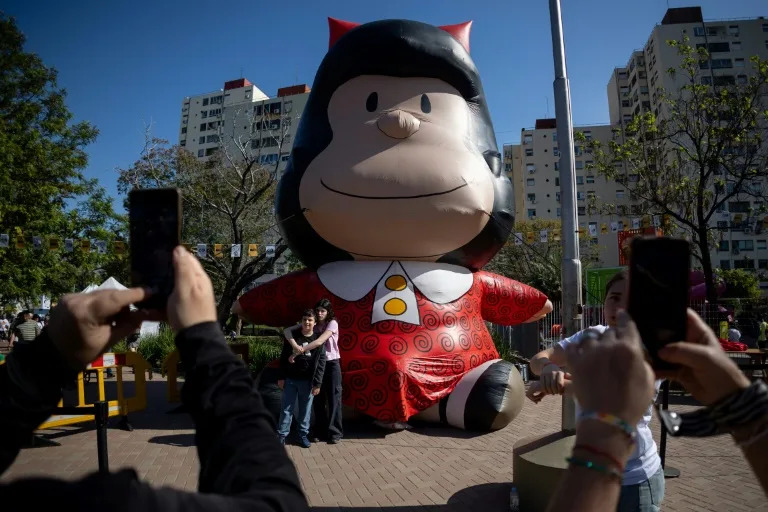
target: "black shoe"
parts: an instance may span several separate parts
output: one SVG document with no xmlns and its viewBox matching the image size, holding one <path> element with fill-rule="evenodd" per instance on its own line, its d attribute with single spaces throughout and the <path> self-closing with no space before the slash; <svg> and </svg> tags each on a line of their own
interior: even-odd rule
<svg viewBox="0 0 768 512">
<path fill-rule="evenodd" d="M 333 438 L 329 439 L 328 444 L 337 444 L 341 442 L 342 440 L 342 438 L 338 437 L 340 438 Z"/>
</svg>

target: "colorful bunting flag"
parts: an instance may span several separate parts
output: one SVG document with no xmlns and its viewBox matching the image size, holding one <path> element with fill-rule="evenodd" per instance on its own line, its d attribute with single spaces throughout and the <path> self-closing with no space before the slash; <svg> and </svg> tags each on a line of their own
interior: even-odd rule
<svg viewBox="0 0 768 512">
<path fill-rule="evenodd" d="M 199 259 L 205 259 L 207 256 L 207 245 L 205 244 L 197 244 L 197 255 Z"/>
<path fill-rule="evenodd" d="M 607 234 L 608 232 L 608 226 L 606 223 L 602 223 L 601 226 L 601 234 Z"/>
<path fill-rule="evenodd" d="M 82 239 L 84 240 L 80 240 L 80 248 L 82 252 L 87 253 L 91 251 L 91 245 L 90 240 L 86 239 Z"/>
<path fill-rule="evenodd" d="M 249 257 L 257 257 L 258 255 L 258 245 L 256 244 L 248 244 L 248 253 Z"/>
<path fill-rule="evenodd" d="M 126 245 L 124 241 L 119 241 L 119 240 L 113 242 L 113 246 L 116 254 L 121 255 L 125 253 L 125 251 Z"/>
<path fill-rule="evenodd" d="M 275 245 L 267 245 L 266 248 L 266 255 L 267 259 L 274 259 L 276 254 L 276 249 Z"/>
<path fill-rule="evenodd" d="M 548 241 L 548 232 L 546 229 L 540 231 L 540 242 L 543 243 L 547 243 Z"/>
<path fill-rule="evenodd" d="M 74 239 L 70 238 L 66 238 L 64 241 L 65 252 L 69 252 L 70 253 L 74 251 Z"/>
<path fill-rule="evenodd" d="M 530 244 L 534 243 L 535 239 L 535 235 L 534 232 L 526 232 L 526 241 Z"/>
<path fill-rule="evenodd" d="M 514 235 L 515 240 L 514 243 L 518 246 L 523 244 L 523 233 L 521 232 L 516 232 Z M 767 218 L 768 220 L 768 217 L 766 217 Z"/>
<path fill-rule="evenodd" d="M 231 258 L 237 258 L 241 257 L 241 244 L 231 244 L 231 250 L 230 254 Z"/>
<path fill-rule="evenodd" d="M 50 250 L 59 250 L 60 248 L 60 239 L 57 237 L 50 237 L 48 241 L 48 245 Z"/>
<path fill-rule="evenodd" d="M 610 224 L 610 228 L 612 233 L 615 233 L 619 231 L 619 222 L 615 221 L 612 221 Z"/>
<path fill-rule="evenodd" d="M 8 248 L 9 246 L 9 235 L 7 234 L 0 234 L 0 248 Z"/>
<path fill-rule="evenodd" d="M 223 258 L 223 254 L 222 249 L 223 245 L 221 244 L 214 244 L 214 253 L 213 253 L 215 258 Z"/>
</svg>

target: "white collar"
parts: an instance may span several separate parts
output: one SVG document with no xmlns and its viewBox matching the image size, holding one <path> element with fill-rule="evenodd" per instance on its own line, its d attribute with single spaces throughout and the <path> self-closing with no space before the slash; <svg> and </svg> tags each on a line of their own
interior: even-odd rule
<svg viewBox="0 0 768 512">
<path fill-rule="evenodd" d="M 469 291 L 473 283 L 473 273 L 466 268 L 450 264 L 412 261 L 341 261 L 324 264 L 316 271 L 322 284 L 333 294 L 347 301 L 353 302 L 361 299 L 373 289 L 392 265 L 396 264 L 402 267 L 407 276 L 427 299 L 434 303 L 443 304 L 455 301 Z"/>
</svg>

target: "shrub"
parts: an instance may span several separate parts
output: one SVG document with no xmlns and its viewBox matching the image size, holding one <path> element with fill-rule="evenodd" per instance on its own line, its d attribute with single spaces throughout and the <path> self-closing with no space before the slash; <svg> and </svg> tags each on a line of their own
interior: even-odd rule
<svg viewBox="0 0 768 512">
<path fill-rule="evenodd" d="M 510 344 L 503 340 L 501 336 L 492 330 L 491 332 L 492 339 L 501 359 L 508 361 L 514 364 L 525 364 L 529 361 L 523 357 L 516 351 L 511 348 Z"/>
<path fill-rule="evenodd" d="M 153 368 L 160 368 L 166 356 L 176 349 L 175 342 L 175 335 L 169 326 L 165 324 L 161 324 L 158 333 L 142 336 L 139 343 L 138 352 Z"/>
</svg>

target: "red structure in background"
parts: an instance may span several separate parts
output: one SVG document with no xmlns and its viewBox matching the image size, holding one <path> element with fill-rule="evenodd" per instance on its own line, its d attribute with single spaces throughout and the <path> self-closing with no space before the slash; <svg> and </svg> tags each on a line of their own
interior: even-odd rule
<svg viewBox="0 0 768 512">
<path fill-rule="evenodd" d="M 632 229 L 618 232 L 617 237 L 618 244 L 619 266 L 625 266 L 629 264 L 630 256 L 630 245 L 633 238 L 643 235 L 652 236 L 663 236 L 663 232 L 661 228 L 648 227 L 650 228 Z"/>
</svg>

